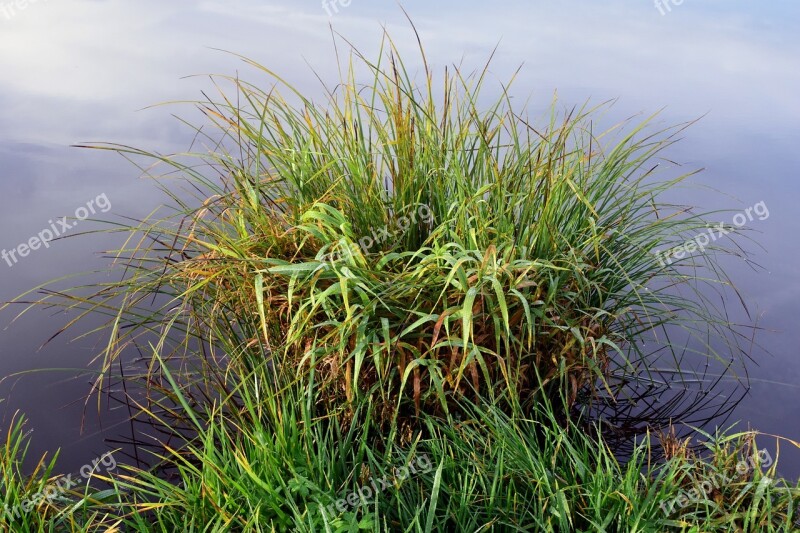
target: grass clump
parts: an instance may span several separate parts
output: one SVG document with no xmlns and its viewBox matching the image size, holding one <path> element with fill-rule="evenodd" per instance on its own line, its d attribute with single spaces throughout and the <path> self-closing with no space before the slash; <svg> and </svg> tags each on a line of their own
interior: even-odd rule
<svg viewBox="0 0 800 533">
<path fill-rule="evenodd" d="M 685 276 L 675 265 L 662 265 L 653 252 L 710 226 L 701 216 L 678 216 L 678 208 L 658 202 L 658 195 L 687 177 L 656 181 L 657 155 L 674 141 L 683 127 L 655 129 L 650 119 L 631 127 L 595 132 L 596 107 L 559 113 L 555 107 L 541 128 L 514 107 L 506 89 L 494 105 L 478 106 L 488 71 L 471 76 L 446 70 L 439 89 L 427 64 L 416 83 L 390 42 L 376 64 L 355 53 L 372 82 L 361 85 L 354 65 L 319 105 L 261 66 L 248 62 L 274 80 L 267 90 L 223 75 L 237 93 L 198 104 L 215 130 L 197 129 L 198 137 L 213 149 L 168 157 L 119 146 L 105 147 L 132 157 L 143 157 L 171 167 L 197 191 L 195 205 L 173 193 L 177 214 L 137 227 L 141 246 L 119 253 L 128 274 L 122 282 L 105 285 L 92 299 L 68 304 L 116 313 L 113 320 L 131 327 L 116 330 L 105 353 L 107 369 L 133 336 L 165 323 L 211 346 L 225 345 L 230 370 L 250 371 L 253 363 L 268 359 L 278 371 L 290 369 L 305 380 L 313 374 L 325 410 L 345 410 L 360 395 L 372 395 L 383 422 L 412 418 L 423 411 L 447 414 L 455 403 L 473 393 L 531 409 L 541 395 L 552 399 L 565 392 L 568 405 L 616 371 L 628 375 L 650 366 L 634 340 L 669 323 L 695 332 L 722 331 L 728 323 L 703 301 L 676 295 L 671 287 L 701 282 L 699 276 Z M 696 268 L 717 268 L 711 255 L 699 252 L 687 261 Z M 162 296 L 163 308 L 151 309 L 152 294 Z M 194 320 L 168 316 L 177 306 Z"/>
<path fill-rule="evenodd" d="M 214 78 L 220 95 L 197 103 L 211 127 L 196 127 L 196 142 L 208 148 L 167 156 L 118 145 L 93 146 L 121 153 L 154 174 L 165 165 L 190 186 L 182 192 L 165 186 L 174 210 L 119 229 L 130 236 L 113 267 L 122 279 L 45 295 L 38 303 L 109 316 L 109 336 L 98 391 L 131 346 L 148 355 L 138 374 L 126 371 L 126 382 L 141 384 L 143 393 L 127 398 L 149 422 L 172 438 L 155 458 L 160 469 L 134 468 L 113 480 L 113 498 L 96 502 L 94 524 L 143 531 L 359 531 L 645 531 L 710 527 L 735 530 L 779 530 L 791 521 L 796 489 L 761 483 L 760 471 L 733 478 L 718 498 L 697 498 L 676 512 L 661 507 L 694 482 L 727 470 L 731 459 L 751 445 L 751 433 L 713 439 L 708 457 L 674 452 L 662 463 L 648 438 L 635 445 L 631 457 L 622 462 L 579 408 L 602 392 L 614 398 L 617 383 L 651 379 L 660 352 L 644 351 L 639 340 L 652 337 L 680 371 L 680 347 L 690 335 L 704 356 L 729 363 L 742 355 L 737 336 L 701 287 L 727 284 L 710 248 L 668 265 L 654 254 L 711 227 L 705 216 L 662 202 L 659 196 L 688 177 L 658 178 L 659 156 L 687 126 L 657 128 L 654 117 L 605 129 L 597 126 L 603 106 L 560 111 L 556 102 L 543 121 L 536 122 L 515 106 L 506 85 L 494 103 L 483 105 L 489 65 L 473 76 L 449 68 L 438 78 L 421 52 L 423 70 L 414 76 L 388 36 L 376 62 L 354 50 L 339 82 L 319 104 L 261 65 L 244 60 L 270 81 L 264 86 L 225 76 Z M 712 337 L 729 351 L 725 357 L 712 350 Z M 398 475 L 414 464 L 414 475 Z"/>
</svg>

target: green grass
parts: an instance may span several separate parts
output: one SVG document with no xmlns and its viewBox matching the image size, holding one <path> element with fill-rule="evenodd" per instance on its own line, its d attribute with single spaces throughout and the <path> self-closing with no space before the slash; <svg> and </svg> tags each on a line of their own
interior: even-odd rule
<svg viewBox="0 0 800 533">
<path fill-rule="evenodd" d="M 574 424 L 563 428 L 545 405 L 534 419 L 508 416 L 504 410 L 489 404 L 464 406 L 464 421 L 424 417 L 429 436 L 404 447 L 397 446 L 378 452 L 368 433 L 368 412 L 346 427 L 308 416 L 307 405 L 287 391 L 281 402 L 271 391 L 265 404 L 280 407 L 280 423 L 257 412 L 261 403 L 245 400 L 246 417 L 264 421 L 238 427 L 210 412 L 202 436 L 182 450 L 165 454 L 178 467 L 178 481 L 169 482 L 150 472 L 131 469 L 115 478 L 119 501 L 107 496 L 105 504 L 88 502 L 83 514 L 61 509 L 48 515 L 30 514 L 24 527 L 32 531 L 95 530 L 115 524 L 128 531 L 614 531 L 787 531 L 795 520 L 800 489 L 774 482 L 776 463 L 740 472 L 735 465 L 753 456 L 751 433 L 708 437 L 705 459 L 680 450 L 666 463 L 651 463 L 651 445 L 638 446 L 627 463 L 621 463 L 601 440 L 593 440 Z M 713 489 L 690 498 L 682 506 L 671 503 L 701 487 L 704 480 L 711 480 Z M 339 512 L 335 503 L 360 492 L 365 498 Z M 74 513 L 84 519 L 68 529 L 64 517 Z M 404 473 L 395 469 L 417 464 L 417 473 Z M 381 487 L 367 495 L 363 487 Z"/>
<path fill-rule="evenodd" d="M 420 48 L 423 71 L 412 75 L 388 35 L 375 63 L 356 51 L 341 65 L 342 79 L 319 100 L 303 94 L 265 67 L 243 60 L 268 82 L 256 85 L 224 75 L 213 78 L 219 95 L 196 103 L 206 121 L 195 129 L 197 151 L 168 155 L 117 145 L 92 146 L 122 154 L 160 181 L 171 206 L 136 224 L 111 226 L 127 238 L 111 269 L 117 278 L 44 295 L 32 305 L 60 306 L 77 314 L 64 331 L 88 314 L 108 315 L 98 392 L 131 347 L 148 355 L 148 367 L 125 378 L 143 394 L 129 398 L 143 417 L 178 439 L 153 459 L 176 474 L 130 468 L 111 479 L 115 487 L 41 521 L 78 530 L 107 527 L 136 531 L 631 531 L 788 531 L 799 488 L 760 482 L 776 469 L 733 476 L 730 469 L 752 446 L 754 433 L 707 436 L 708 453 L 700 456 L 666 436 L 662 447 L 646 438 L 623 463 L 576 410 L 600 394 L 615 396 L 617 383 L 651 379 L 667 353 L 679 371 L 688 336 L 694 351 L 728 366 L 744 356 L 737 332 L 708 297 L 708 288 L 732 288 L 717 262 L 718 245 L 666 266 L 654 255 L 711 227 L 715 215 L 665 203 L 661 197 L 692 174 L 673 176 L 661 155 L 688 126 L 658 127 L 656 116 L 599 130 L 607 105 L 561 109 L 556 101 L 546 117 L 534 119 L 514 105 L 509 84 L 487 105 L 488 66 L 470 76 L 456 69 L 433 73 Z M 664 506 L 704 479 L 727 480 L 712 496 Z M 387 483 L 370 501 L 340 503 L 379 478 Z M 17 470 L 4 470 L 12 499 L 26 491 Z M 5 447 L 8 465 L 16 464 L 21 436 L 15 432 Z M 401 481 L 395 468 L 422 462 L 430 466 Z M 638 340 L 655 336 L 661 351 L 643 350 Z"/>
</svg>

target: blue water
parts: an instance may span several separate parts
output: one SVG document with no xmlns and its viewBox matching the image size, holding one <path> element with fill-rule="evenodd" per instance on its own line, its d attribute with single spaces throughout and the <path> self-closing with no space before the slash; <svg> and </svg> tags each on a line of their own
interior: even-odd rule
<svg viewBox="0 0 800 533">
<path fill-rule="evenodd" d="M 518 1 L 499 3 L 467 1 L 422 2 L 404 1 L 420 32 L 434 69 L 458 62 L 466 72 L 480 67 L 497 44 L 488 92 L 494 91 L 522 65 L 512 92 L 520 105 L 529 97 L 532 111 L 545 109 L 556 91 L 564 106 L 618 99 L 605 118 L 611 122 L 663 109 L 660 120 L 667 124 L 704 117 L 684 134 L 669 156 L 689 169 L 707 169 L 691 180 L 699 186 L 674 192 L 675 200 L 710 208 L 745 209 L 762 201 L 769 207 L 770 218 L 753 221 L 749 248 L 760 269 L 737 259 L 726 262 L 730 273 L 759 327 L 749 369 L 751 390 L 731 417 L 747 427 L 800 440 L 800 416 L 795 410 L 800 392 L 799 328 L 800 278 L 797 271 L 799 222 L 797 214 L 800 124 L 800 4 L 786 0 L 769 2 L 685 0 L 681 3 L 576 1 L 565 3 Z M 133 166 L 116 156 L 68 147 L 85 141 L 112 141 L 166 152 L 187 149 L 192 135 L 169 116 L 174 113 L 200 120 L 190 106 L 143 108 L 164 101 L 200 98 L 200 90 L 214 90 L 207 78 L 193 74 L 222 73 L 258 80 L 259 76 L 223 49 L 253 57 L 313 94 L 320 94 L 315 75 L 334 84 L 337 77 L 330 24 L 368 55 L 376 55 L 382 24 L 386 24 L 409 59 L 417 43 L 396 3 L 361 0 L 333 3 L 247 0 L 188 2 L 59 0 L 31 2 L 24 9 L 10 8 L 12 1 L 0 2 L 0 152 L 0 249 L 11 250 L 102 194 L 112 207 L 102 217 L 143 216 L 164 198 Z M 97 366 L 90 363 L 103 341 L 96 334 L 74 340 L 75 334 L 59 337 L 39 351 L 39 346 L 72 317 L 39 310 L 28 313 L 0 334 L 0 414 L 4 432 L 16 410 L 26 413 L 33 438 L 32 454 L 63 447 L 61 469 L 76 469 L 107 449 L 104 439 L 129 434 L 124 410 L 82 403 Z M 12 265 L 0 258 L 0 302 L 50 279 L 107 265 L 109 260 L 97 252 L 121 245 L 117 236 L 77 235 L 100 226 L 84 220 L 62 239 L 32 251 Z M 800 476 L 800 455 L 783 445 L 781 472 Z M 731 300 L 730 305 L 736 319 L 749 320 Z M 0 325 L 8 325 L 15 313 L 0 314 Z"/>
</svg>

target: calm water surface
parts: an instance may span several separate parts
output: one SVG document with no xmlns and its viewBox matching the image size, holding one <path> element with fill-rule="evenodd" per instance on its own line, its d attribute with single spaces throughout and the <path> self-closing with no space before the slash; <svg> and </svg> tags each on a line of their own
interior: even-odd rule
<svg viewBox="0 0 800 533">
<path fill-rule="evenodd" d="M 476 2 L 403 2 L 417 24 L 434 69 L 462 61 L 465 69 L 479 68 L 496 45 L 500 44 L 491 71 L 497 82 L 505 81 L 523 64 L 513 92 L 522 101 L 531 95 L 531 110 L 545 109 L 556 90 L 565 106 L 618 98 L 607 119 L 615 121 L 665 108 L 660 119 L 669 124 L 704 116 L 668 155 L 688 168 L 705 168 L 692 187 L 671 193 L 676 201 L 710 208 L 744 209 L 764 201 L 770 217 L 754 221 L 749 248 L 758 267 L 740 260 L 727 260 L 728 269 L 751 312 L 751 319 L 728 301 L 734 319 L 759 326 L 749 371 L 751 388 L 728 422 L 800 440 L 799 275 L 798 270 L 800 135 L 800 5 L 789 0 L 760 3 L 740 1 L 664 3 L 575 1 L 563 6 L 544 1 Z M 232 50 L 260 61 L 309 91 L 319 91 L 313 71 L 332 84 L 337 78 L 330 24 L 369 55 L 377 53 L 381 24 L 387 25 L 402 48 L 411 51 L 416 44 L 396 3 L 353 0 L 347 8 L 337 3 L 244 0 L 188 2 L 60 0 L 56 2 L 32 2 L 20 10 L 10 0 L 0 3 L 0 250 L 11 250 L 92 201 L 103 218 L 145 215 L 164 198 L 132 165 L 116 156 L 68 147 L 85 141 L 112 141 L 166 152 L 186 149 L 192 137 L 169 114 L 198 118 L 189 107 L 142 109 L 163 101 L 200 98 L 200 90 L 213 89 L 207 78 L 186 76 L 211 73 L 235 74 L 258 79 L 238 59 L 213 49 Z M 40 345 L 72 317 L 34 309 L 0 333 L 0 430 L 5 431 L 17 410 L 26 413 L 33 438 L 32 455 L 62 447 L 61 470 L 72 471 L 104 452 L 112 441 L 131 435 L 124 408 L 83 403 L 97 365 L 90 363 L 104 340 L 96 335 L 59 337 L 40 350 Z M 67 236 L 10 263 L 0 258 L 0 302 L 54 278 L 106 266 L 109 260 L 96 252 L 122 244 L 115 235 L 77 235 L 101 227 L 88 220 L 65 231 Z M 781 472 L 789 476 L 800 476 L 800 454 L 783 447 Z M 14 318 L 13 310 L 0 315 L 2 328 Z"/>
</svg>

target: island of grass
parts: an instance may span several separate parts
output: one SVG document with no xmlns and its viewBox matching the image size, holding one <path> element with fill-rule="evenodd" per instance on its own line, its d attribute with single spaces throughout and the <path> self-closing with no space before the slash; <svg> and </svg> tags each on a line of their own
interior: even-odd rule
<svg viewBox="0 0 800 533">
<path fill-rule="evenodd" d="M 743 354 L 725 317 L 710 304 L 701 285 L 727 284 L 713 250 L 697 249 L 679 261 L 663 261 L 661 253 L 710 228 L 711 218 L 660 199 L 687 176 L 662 177 L 661 153 L 686 126 L 656 127 L 654 117 L 602 130 L 604 105 L 561 110 L 556 102 L 545 118 L 534 119 L 513 104 L 507 85 L 487 104 L 488 67 L 468 76 L 456 67 L 434 72 L 421 52 L 421 70 L 412 73 L 388 35 L 375 62 L 353 50 L 336 85 L 326 86 L 320 103 L 253 61 L 245 62 L 270 81 L 252 84 L 236 77 L 215 77 L 219 96 L 196 103 L 206 118 L 190 154 L 162 155 L 119 145 L 92 146 L 121 153 L 158 177 L 182 178 L 159 181 L 170 198 L 170 210 L 121 229 L 129 237 L 111 269 L 121 280 L 45 295 L 37 304 L 110 315 L 100 391 L 128 346 L 144 347 L 149 361 L 141 375 L 125 377 L 144 394 L 130 398 L 141 417 L 170 435 L 148 469 L 122 466 L 102 479 L 110 488 L 86 488 L 40 497 L 55 477 L 51 460 L 31 475 L 20 470 L 26 440 L 20 423 L 8 434 L 0 461 L 5 527 L 13 531 L 410 531 L 791 531 L 797 519 L 798 487 L 777 478 L 777 461 L 756 443 L 756 432 L 696 434 L 691 442 L 662 427 L 627 436 L 627 452 L 612 444 L 610 430 L 585 407 L 617 396 L 616 384 L 647 379 L 655 364 L 639 341 L 657 332 L 661 347 L 681 361 L 669 332 L 684 332 L 708 349 L 702 356 L 721 361 Z M 711 336 L 729 351 L 712 350 Z"/>
</svg>

